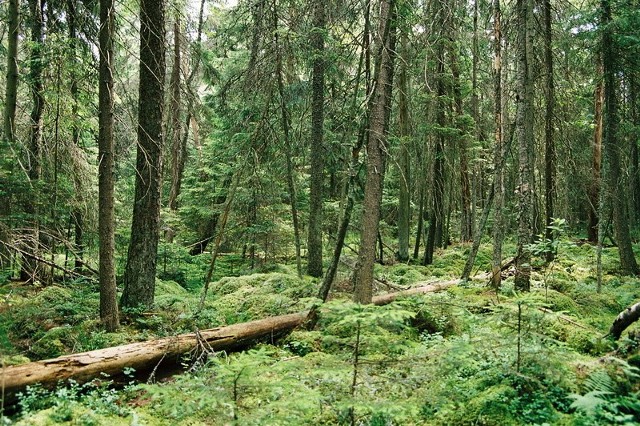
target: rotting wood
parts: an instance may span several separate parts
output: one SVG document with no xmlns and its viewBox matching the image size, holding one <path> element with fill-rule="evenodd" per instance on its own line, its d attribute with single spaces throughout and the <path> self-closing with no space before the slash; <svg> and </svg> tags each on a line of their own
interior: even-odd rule
<svg viewBox="0 0 640 426">
<path fill-rule="evenodd" d="M 639 319 L 640 319 L 640 302 L 627 308 L 618 315 L 614 321 L 609 331 L 608 335 L 614 338 L 614 340 L 618 340 L 623 332 L 633 323 Z"/>
<path fill-rule="evenodd" d="M 84 383 L 104 375 L 118 376 L 127 368 L 138 370 L 149 370 L 161 363 L 175 363 L 178 359 L 204 343 L 213 351 L 229 351 L 246 347 L 263 339 L 275 339 L 303 324 L 308 316 L 307 312 L 272 317 L 254 321 L 158 339 L 63 356 L 57 358 L 33 362 L 4 368 L 0 382 L 4 383 L 5 406 L 15 402 L 16 394 L 31 385 L 39 384 L 45 387 L 53 387 L 60 382 L 71 379 L 79 383 Z M 457 284 L 458 280 L 430 283 L 402 291 L 373 297 L 373 303 L 379 306 L 391 303 L 399 298 L 443 290 Z"/>
</svg>

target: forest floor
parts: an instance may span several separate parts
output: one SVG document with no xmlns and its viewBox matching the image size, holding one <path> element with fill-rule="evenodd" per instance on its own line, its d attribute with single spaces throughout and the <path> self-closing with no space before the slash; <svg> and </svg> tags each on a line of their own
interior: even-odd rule
<svg viewBox="0 0 640 426">
<path fill-rule="evenodd" d="M 240 353 L 198 353 L 184 359 L 185 372 L 161 379 L 161 373 L 142 382 L 131 377 L 127 384 L 113 387 L 108 377 L 85 384 L 71 383 L 53 390 L 31 387 L 22 395 L 14 415 L 0 417 L 0 424 L 39 425 L 59 424 L 92 425 L 464 425 L 556 424 L 565 425 L 640 424 L 640 355 L 634 326 L 616 343 L 605 336 L 617 313 L 640 299 L 640 279 L 618 276 L 616 248 L 603 250 L 604 287 L 596 293 L 595 247 L 565 238 L 560 243 L 556 260 L 548 265 L 535 258 L 532 292 L 518 295 L 508 270 L 499 293 L 488 287 L 486 278 L 451 287 L 442 292 L 410 297 L 382 307 L 354 305 L 349 300 L 348 270 L 342 270 L 314 331 L 297 330 L 280 341 L 263 343 Z M 154 338 L 306 310 L 314 304 L 319 282 L 310 278 L 298 279 L 293 264 L 268 264 L 252 271 L 240 256 L 223 256 L 203 310 L 195 316 L 200 296 L 198 282 L 207 263 L 206 256 L 192 259 L 180 252 L 171 252 L 160 265 L 161 273 L 157 282 L 156 307 L 153 312 L 124 312 L 121 330 L 106 334 L 99 328 L 97 282 L 81 279 L 40 288 L 8 281 L 0 285 L 0 355 L 3 366 Z M 464 265 L 469 247 L 462 244 L 437 253 L 434 265 L 376 265 L 379 294 L 430 282 L 457 279 Z M 491 245 L 482 245 L 474 271 L 479 276 L 490 269 Z"/>
</svg>

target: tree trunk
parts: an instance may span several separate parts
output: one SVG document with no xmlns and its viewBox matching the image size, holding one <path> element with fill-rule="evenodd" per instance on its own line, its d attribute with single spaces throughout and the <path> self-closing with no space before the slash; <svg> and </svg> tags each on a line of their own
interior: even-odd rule
<svg viewBox="0 0 640 426">
<path fill-rule="evenodd" d="M 29 6 L 31 17 L 31 53 L 29 78 L 33 103 L 30 119 L 30 140 L 27 152 L 26 168 L 31 188 L 37 188 L 42 174 L 42 166 L 41 162 L 42 150 L 43 114 L 44 109 L 43 64 L 42 55 L 44 40 L 43 6 L 40 0 L 29 0 Z M 39 231 L 40 223 L 37 191 L 27 197 L 24 207 L 28 222 L 28 234 L 23 237 L 25 239 L 24 250 L 37 257 L 39 251 L 40 239 Z M 23 257 L 22 267 L 20 275 L 22 280 L 35 282 L 38 278 L 39 272 L 38 264 L 31 256 Z"/>
<path fill-rule="evenodd" d="M 555 189 L 556 173 L 556 151 L 554 137 L 554 120 L 555 96 L 552 37 L 551 0 L 544 0 L 543 8 L 544 10 L 544 31 L 545 69 L 546 73 L 545 78 L 545 211 L 546 217 L 545 238 L 550 241 L 553 240 L 553 231 L 550 227 L 555 214 L 554 209 L 554 205 L 556 193 Z M 555 254 L 553 250 L 549 250 L 545 253 L 547 262 L 551 262 L 554 258 Z"/>
<path fill-rule="evenodd" d="M 181 56 L 181 37 L 180 14 L 176 12 L 173 35 L 174 39 L 174 53 L 172 73 L 170 78 L 171 92 L 171 134 L 172 138 L 171 145 L 171 183 L 168 202 L 169 209 L 173 211 L 177 211 L 177 199 L 180 192 L 181 180 L 181 168 L 184 164 L 183 156 L 185 155 L 182 142 L 181 99 L 181 65 L 182 61 Z M 172 231 L 169 236 L 169 242 L 173 239 Z"/>
<path fill-rule="evenodd" d="M 640 88 L 638 86 L 639 82 L 637 77 L 630 75 L 629 99 L 632 125 L 634 126 L 634 131 L 630 132 L 629 142 L 630 158 L 630 175 L 629 179 L 630 193 L 630 211 L 633 215 L 631 222 L 631 227 L 640 225 L 640 158 L 638 144 L 640 141 L 640 104 L 638 101 L 639 92 Z"/>
<path fill-rule="evenodd" d="M 73 176 L 74 192 L 74 201 L 71 213 L 71 220 L 74 226 L 74 246 L 75 270 L 81 270 L 83 265 L 84 245 L 83 233 L 84 229 L 84 212 L 82 206 L 82 194 L 83 190 L 81 178 L 79 171 L 74 171 Z M 77 70 L 74 68 L 70 70 L 70 92 L 72 100 L 71 116 L 72 124 L 72 145 L 77 148 L 80 148 L 80 128 L 79 124 L 80 120 L 78 103 L 79 99 L 78 78 Z M 74 64 L 77 59 L 78 46 L 76 5 L 74 0 L 67 0 L 67 8 L 66 8 L 70 47 L 69 58 Z"/>
<path fill-rule="evenodd" d="M 532 11 L 529 0 L 517 0 L 516 7 L 517 21 L 517 44 L 516 48 L 517 64 L 516 87 L 516 103 L 517 107 L 516 120 L 516 136 L 518 143 L 518 163 L 519 161 L 517 194 L 518 206 L 518 231 L 516 265 L 515 288 L 521 291 L 530 291 L 531 253 L 528 247 L 532 240 L 532 216 L 531 212 L 532 200 L 531 166 L 532 136 L 528 120 L 532 118 L 531 99 L 533 95 L 531 91 L 529 54 L 527 50 L 531 48 L 528 42 L 528 29 Z"/>
<path fill-rule="evenodd" d="M 611 21 L 611 10 L 609 0 L 601 0 L 602 23 L 604 27 L 602 34 L 602 53 L 604 76 L 604 118 L 603 140 L 605 159 L 607 165 L 606 172 L 607 190 L 613 213 L 613 224 L 616 241 L 618 246 L 621 270 L 624 274 L 633 275 L 639 275 L 640 271 L 634 255 L 630 234 L 628 215 L 628 211 L 625 198 L 625 191 L 622 178 L 620 153 L 623 149 L 618 131 L 619 126 L 618 101 L 616 92 L 618 67 L 617 60 L 617 47 L 613 39 L 612 29 L 609 25 Z"/>
<path fill-rule="evenodd" d="M 304 323 L 308 316 L 308 312 L 304 312 L 267 318 L 259 320 L 169 337 L 80 353 L 14 366 L 5 367 L 2 372 L 5 395 L 5 402 L 12 403 L 16 398 L 16 393 L 22 391 L 28 386 L 38 384 L 50 388 L 65 380 L 72 379 L 80 384 L 105 375 L 117 376 L 127 367 L 142 371 L 149 371 L 164 363 L 175 366 L 181 357 L 201 346 L 213 351 L 225 351 L 242 349 L 263 340 L 271 342 L 276 338 L 291 331 Z M 391 303 L 399 298 L 440 291 L 458 284 L 456 280 L 437 283 L 430 283 L 407 290 L 374 297 L 372 303 L 379 306 Z"/>
<path fill-rule="evenodd" d="M 4 138 L 9 143 L 15 142 L 15 121 L 17 102 L 18 74 L 18 46 L 19 24 L 19 0 L 9 0 L 7 13 L 8 17 L 8 25 L 7 68 L 5 94 L 4 125 Z"/>
<path fill-rule="evenodd" d="M 297 272 L 299 277 L 302 277 L 301 248 L 300 228 L 298 214 L 296 190 L 294 180 L 293 152 L 290 135 L 290 117 L 286 102 L 281 50 L 278 34 L 278 23 L 277 6 L 274 0 L 273 11 L 273 30 L 276 55 L 276 75 L 281 114 L 281 123 L 285 148 L 286 176 L 294 235 L 294 242 L 296 257 Z M 320 253 L 320 277 L 322 273 L 322 267 L 321 250 Z M 321 222 L 317 225 L 321 233 Z M 322 195 L 320 192 L 320 204 L 322 201 Z"/>
<path fill-rule="evenodd" d="M 427 265 L 432 264 L 435 247 L 440 247 L 442 244 L 442 231 L 444 216 L 444 188 L 445 184 L 444 177 L 445 136 L 441 130 L 446 126 L 445 106 L 444 57 L 444 48 L 442 39 L 437 48 L 437 69 L 436 73 L 437 107 L 437 124 L 440 129 L 436 131 L 436 136 L 434 156 L 434 166 L 432 184 L 432 194 L 431 207 L 429 221 L 429 227 L 423 261 L 423 265 Z M 442 10 L 437 13 L 441 14 Z"/>
<path fill-rule="evenodd" d="M 2 139 L 0 139 L 0 152 L 4 155 L 9 151 L 15 140 L 15 119 L 17 102 L 18 70 L 17 66 L 18 56 L 19 14 L 19 0 L 9 0 L 7 13 L 8 23 L 7 70 L 5 92 L 5 106 L 3 114 L 4 124 L 4 134 Z M 11 239 L 10 227 L 8 222 L 11 211 L 11 197 L 10 186 L 8 182 L 2 182 L 2 190 L 0 190 L 0 242 L 8 243 Z M 10 263 L 11 252 L 7 249 L 5 245 L 0 244 L 0 269 L 7 267 Z"/>
<path fill-rule="evenodd" d="M 494 84 L 494 123 L 495 127 L 494 136 L 495 141 L 494 154 L 494 202 L 495 206 L 493 227 L 492 234 L 493 243 L 492 260 L 492 272 L 491 276 L 492 286 L 497 289 L 501 286 L 502 245 L 504 237 L 503 220 L 504 196 L 504 174 L 502 166 L 504 154 L 503 143 L 503 123 L 502 100 L 502 55 L 501 42 L 502 44 L 501 11 L 500 0 L 493 0 L 494 36 L 494 41 L 493 45 L 495 54 L 493 70 Z"/>
<path fill-rule="evenodd" d="M 312 87 L 311 146 L 310 191 L 309 222 L 307 248 L 308 256 L 307 273 L 315 277 L 321 277 L 323 272 L 322 249 L 322 237 L 324 162 L 325 151 L 323 139 L 324 113 L 324 78 L 325 70 L 324 47 L 324 34 L 326 22 L 325 11 L 325 1 L 313 1 L 313 26 L 311 34 L 311 47 L 313 56 Z"/>
<path fill-rule="evenodd" d="M 467 242 L 471 241 L 473 234 L 473 221 L 471 205 L 471 198 L 468 159 L 467 144 L 467 130 L 464 125 L 463 116 L 464 114 L 458 55 L 452 39 L 449 52 L 450 54 L 450 64 L 453 80 L 453 92 L 455 111 L 456 116 L 458 120 L 458 140 L 460 175 L 460 184 L 461 196 L 460 200 L 461 214 L 461 242 Z"/>
<path fill-rule="evenodd" d="M 594 127 L 593 148 L 592 175 L 588 193 L 589 208 L 587 233 L 589 241 L 596 244 L 598 240 L 599 208 L 599 204 L 601 185 L 602 148 L 603 126 L 603 117 L 602 110 L 604 102 L 604 86 L 601 77 L 603 73 L 602 60 L 601 54 L 597 53 L 597 74 L 596 78 L 597 82 L 594 95 Z"/>
<path fill-rule="evenodd" d="M 413 258 L 414 260 L 418 259 L 419 255 L 419 251 L 423 232 L 424 224 L 424 206 L 425 202 L 424 189 L 421 184 L 420 191 L 419 200 L 418 217 L 415 246 L 414 244 Z"/>
<path fill-rule="evenodd" d="M 124 278 L 124 289 L 121 302 L 123 307 L 151 307 L 154 301 L 157 247 L 159 238 L 159 218 L 160 214 L 163 134 L 164 77 L 165 73 L 165 54 L 164 1 L 142 0 L 140 6 L 141 29 L 140 34 L 140 67 L 138 117 L 138 146 L 137 151 L 135 193 L 131 236 Z"/>
<path fill-rule="evenodd" d="M 409 59 L 408 45 L 406 31 L 403 29 L 401 45 L 402 52 L 405 57 L 400 66 L 399 81 L 399 97 L 398 104 L 399 114 L 398 121 L 400 136 L 400 148 L 398 164 L 399 170 L 399 189 L 398 212 L 398 251 L 397 256 L 399 261 L 404 262 L 409 260 L 410 205 L 410 185 L 411 179 L 409 151 L 410 129 L 409 117 L 408 86 L 409 88 L 407 71 Z"/>
<path fill-rule="evenodd" d="M 632 323 L 640 319 L 640 303 L 637 303 L 627 308 L 617 316 L 609 330 L 609 334 L 614 340 L 618 340 L 621 336 L 622 332 L 628 328 Z"/>
<path fill-rule="evenodd" d="M 372 296 L 373 269 L 375 258 L 376 242 L 379 226 L 380 210 L 387 144 L 387 112 L 391 107 L 390 91 L 388 85 L 392 85 L 393 77 L 395 17 L 395 10 L 394 0 L 381 0 L 380 7 L 380 20 L 378 32 L 379 42 L 376 60 L 376 73 L 375 84 L 369 117 L 369 126 L 367 146 L 367 162 L 366 181 L 363 208 L 362 229 L 359 254 L 353 278 L 354 288 L 354 301 L 363 304 L 371 303 Z"/>
<path fill-rule="evenodd" d="M 119 326 L 117 299 L 115 263 L 115 243 L 114 170 L 114 97 L 113 90 L 114 86 L 113 71 L 114 46 L 113 37 L 115 33 L 115 13 L 113 0 L 101 0 L 100 4 L 99 65 L 99 135 L 98 139 L 99 149 L 99 268 L 100 294 L 100 317 L 107 331 L 114 331 Z"/>
</svg>

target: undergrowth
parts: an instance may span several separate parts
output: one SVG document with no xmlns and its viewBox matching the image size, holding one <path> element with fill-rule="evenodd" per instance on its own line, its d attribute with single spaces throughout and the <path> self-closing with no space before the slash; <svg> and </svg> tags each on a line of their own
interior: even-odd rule
<svg viewBox="0 0 640 426">
<path fill-rule="evenodd" d="M 605 251 L 606 283 L 601 294 L 596 293 L 592 267 L 593 247 L 565 241 L 553 266 L 535 262 L 532 293 L 522 295 L 513 291 L 513 278 L 508 276 L 498 294 L 481 279 L 437 293 L 403 299 L 382 307 L 356 305 L 334 292 L 333 301 L 323 306 L 314 331 L 296 330 L 275 345 L 262 344 L 241 353 L 210 353 L 205 362 L 163 383 L 130 382 L 123 388 L 113 389 L 108 378 L 81 385 L 74 383 L 51 392 L 35 386 L 22 395 L 17 416 L 4 420 L 6 424 L 43 425 L 53 424 L 246 425 L 501 425 L 546 424 L 573 425 L 628 424 L 640 423 L 638 343 L 633 332 L 616 345 L 604 336 L 616 314 L 640 297 L 638 279 L 616 277 L 612 251 Z M 75 282 L 35 290 L 11 284 L 0 287 L 3 307 L 0 311 L 0 346 L 5 365 L 97 348 L 304 310 L 313 304 L 318 281 L 298 278 L 292 265 L 272 265 L 267 272 L 224 277 L 212 283 L 204 309 L 196 315 L 200 288 L 186 279 L 172 280 L 167 274 L 157 281 L 156 307 L 151 313 L 127 312 L 119 333 L 101 333 L 96 315 L 98 303 L 95 282 Z M 375 268 L 380 281 L 402 287 L 455 278 L 465 258 L 465 246 L 447 251 L 438 264 L 426 267 L 400 264 Z M 488 261 L 491 247 L 482 245 L 479 263 Z M 242 266 L 235 262 L 233 269 L 239 272 Z"/>
</svg>

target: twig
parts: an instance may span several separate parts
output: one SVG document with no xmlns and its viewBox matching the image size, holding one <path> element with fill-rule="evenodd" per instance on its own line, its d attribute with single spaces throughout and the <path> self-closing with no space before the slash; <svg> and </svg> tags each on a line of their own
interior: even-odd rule
<svg viewBox="0 0 640 426">
<path fill-rule="evenodd" d="M 0 243 L 11 249 L 20 253 L 25 256 L 49 266 L 62 271 L 67 274 L 88 278 L 87 276 L 78 272 L 67 269 L 56 264 L 55 263 L 33 254 L 26 251 L 9 243 L 0 240 Z M 95 274 L 98 272 L 92 268 L 88 267 L 87 268 L 89 271 Z"/>
</svg>

